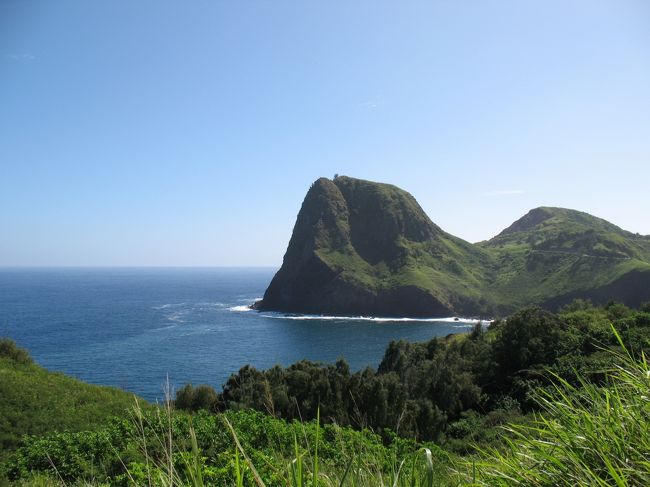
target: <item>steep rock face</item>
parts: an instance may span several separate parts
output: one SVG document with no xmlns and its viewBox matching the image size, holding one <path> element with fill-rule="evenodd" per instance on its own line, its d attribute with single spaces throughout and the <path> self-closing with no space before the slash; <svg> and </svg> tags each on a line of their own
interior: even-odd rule
<svg viewBox="0 0 650 487">
<path fill-rule="evenodd" d="M 347 218 L 350 230 L 350 242 L 359 256 L 372 265 L 387 259 L 394 260 L 401 251 L 398 242 L 400 238 L 413 242 L 425 242 L 433 239 L 442 231 L 434 225 L 411 195 L 393 186 L 379 184 L 347 177 L 337 177 L 333 182 L 340 191 L 348 206 Z"/>
<path fill-rule="evenodd" d="M 433 317 L 457 314 L 469 316 L 506 314 L 521 306 L 536 304 L 554 308 L 576 297 L 592 299 L 596 303 L 615 299 L 634 306 L 650 299 L 650 238 L 630 233 L 606 221 L 578 211 L 560 208 L 544 207 L 534 209 L 489 241 L 471 244 L 445 232 L 433 223 L 410 194 L 394 186 L 346 177 L 337 177 L 333 180 L 322 178 L 313 183 L 302 204 L 283 263 L 256 309 L 315 314 Z"/>
<path fill-rule="evenodd" d="M 325 263 L 316 252 L 321 248 L 344 249 L 349 246 L 350 238 L 347 203 L 334 183 L 326 178 L 320 178 L 310 188 L 304 200 L 296 221 L 291 239 L 286 252 L 283 265 L 274 277 L 265 294 L 263 301 L 258 304 L 259 309 L 274 309 L 295 312 L 313 310 L 323 291 L 332 280 L 336 278 L 337 272 Z"/>
<path fill-rule="evenodd" d="M 443 232 L 432 223 L 411 195 L 391 185 L 375 183 L 346 177 L 338 177 L 333 180 L 322 178 L 316 181 L 309 190 L 298 215 L 292 236 L 281 268 L 273 279 L 257 309 L 263 309 L 307 313 L 402 316 L 443 316 L 454 312 L 448 296 L 436 294 L 435 290 L 419 284 L 416 269 L 412 264 L 415 247 L 432 245 Z"/>
</svg>

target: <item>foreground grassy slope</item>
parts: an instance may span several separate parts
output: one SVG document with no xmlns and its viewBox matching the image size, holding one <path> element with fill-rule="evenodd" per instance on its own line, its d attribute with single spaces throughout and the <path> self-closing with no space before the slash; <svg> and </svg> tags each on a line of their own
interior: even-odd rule
<svg viewBox="0 0 650 487">
<path fill-rule="evenodd" d="M 133 395 L 118 389 L 88 384 L 59 373 L 49 372 L 34 363 L 26 352 L 16 347 L 14 343 L 6 339 L 0 339 L 0 459 L 19 444 L 22 435 L 39 435 L 54 431 L 78 431 L 91 430 L 103 426 L 109 417 L 121 415 L 135 402 Z"/>
<path fill-rule="evenodd" d="M 543 413 L 532 423 L 510 425 L 500 431 L 510 433 L 506 447 L 489 448 L 476 455 L 461 457 L 446 454 L 434 446 L 419 450 L 416 443 L 398 439 L 388 444 L 368 431 L 356 432 L 330 424 L 322 428 L 316 423 L 288 423 L 254 412 L 230 412 L 220 417 L 201 413 L 191 417 L 174 412 L 168 427 L 166 418 L 145 415 L 142 422 L 115 424 L 95 437 L 85 433 L 34 438 L 20 450 L 8 466 L 8 475 L 22 486 L 63 485 L 161 485 L 169 486 L 242 485 L 284 485 L 288 487 L 384 485 L 426 487 L 450 485 L 493 486 L 563 486 L 586 485 L 632 487 L 650 483 L 650 465 L 646 459 L 650 443 L 650 387 L 648 366 L 643 357 L 624 352 L 609 355 L 615 365 L 606 371 L 604 380 L 596 383 L 578 376 L 577 387 L 557 376 L 550 389 L 534 391 L 535 398 Z M 55 472 L 51 464 L 60 466 Z M 86 468 L 94 463 L 94 470 Z"/>
</svg>

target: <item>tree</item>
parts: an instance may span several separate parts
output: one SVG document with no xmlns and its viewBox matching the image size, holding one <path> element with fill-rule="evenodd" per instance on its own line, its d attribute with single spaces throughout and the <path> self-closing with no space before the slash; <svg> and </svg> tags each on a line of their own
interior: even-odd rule
<svg viewBox="0 0 650 487">
<path fill-rule="evenodd" d="M 572 338 L 557 315 L 536 307 L 525 309 L 514 314 L 497 326 L 498 335 L 493 345 L 494 358 L 503 376 L 508 377 L 520 371 L 549 365 L 569 347 L 573 344 Z"/>
</svg>

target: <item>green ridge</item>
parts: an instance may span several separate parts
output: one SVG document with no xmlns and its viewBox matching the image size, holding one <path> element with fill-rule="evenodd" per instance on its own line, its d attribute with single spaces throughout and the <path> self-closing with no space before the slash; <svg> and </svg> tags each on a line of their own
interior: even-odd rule
<svg viewBox="0 0 650 487">
<path fill-rule="evenodd" d="M 486 289 L 492 299 L 506 309 L 532 303 L 556 307 L 575 298 L 589 298 L 599 303 L 614 299 L 636 306 L 650 297 L 650 241 L 648 237 L 632 234 L 606 221 L 583 212 L 560 208 L 542 207 L 533 210 L 491 240 L 477 245 L 491 252 L 497 257 L 496 277 Z"/>
</svg>

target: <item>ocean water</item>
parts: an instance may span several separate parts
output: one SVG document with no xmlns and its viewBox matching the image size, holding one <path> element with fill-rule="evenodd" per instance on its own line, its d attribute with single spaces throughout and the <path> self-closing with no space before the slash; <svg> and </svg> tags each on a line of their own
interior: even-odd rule
<svg viewBox="0 0 650 487">
<path fill-rule="evenodd" d="M 164 398 L 164 386 L 168 379 L 173 388 L 187 383 L 208 384 L 220 388 L 227 378 L 247 363 L 259 368 L 267 368 L 276 364 L 287 365 L 302 359 L 331 363 L 345 357 L 353 370 L 378 365 L 389 342 L 398 339 L 422 341 L 432 337 L 467 331 L 474 324 L 468 321 L 305 316 L 252 311 L 247 306 L 262 296 L 275 271 L 269 268 L 97 268 L 0 269 L 0 336 L 8 336 L 27 349 L 37 362 L 48 369 L 60 371 L 91 383 L 120 387 L 153 401 Z"/>
</svg>

